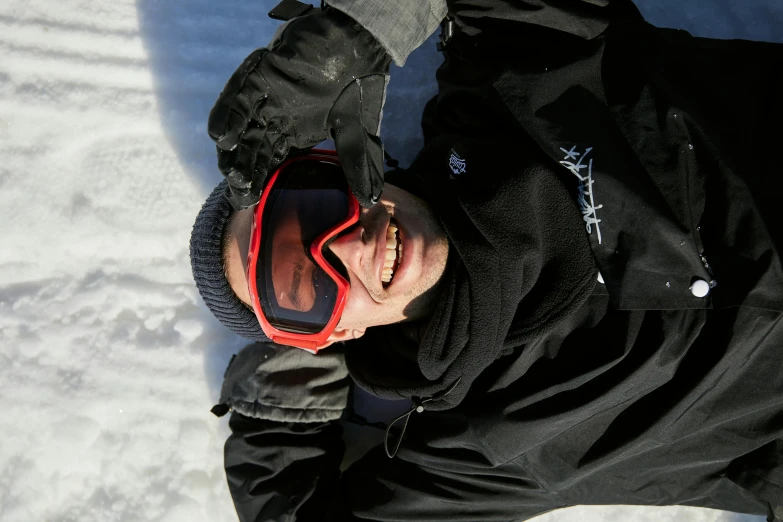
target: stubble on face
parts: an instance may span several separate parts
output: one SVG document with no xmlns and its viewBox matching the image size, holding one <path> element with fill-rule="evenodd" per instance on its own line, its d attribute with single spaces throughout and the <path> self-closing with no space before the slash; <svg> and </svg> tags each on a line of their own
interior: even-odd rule
<svg viewBox="0 0 783 522">
<path fill-rule="evenodd" d="M 388 291 L 381 285 L 371 267 L 367 265 L 363 266 L 358 278 L 363 282 L 362 287 L 373 302 L 362 310 L 363 314 L 357 315 L 354 310 L 346 310 L 340 325 L 368 327 L 421 319 L 432 313 L 436 303 L 448 256 L 449 244 L 445 233 L 431 208 L 421 199 L 393 185 L 387 185 L 378 204 L 372 208 L 363 210 L 360 223 L 367 234 L 378 235 L 379 228 L 384 231 L 391 217 L 397 221 L 401 235 L 407 234 L 409 240 L 416 242 L 415 257 L 407 261 L 413 263 L 417 275 L 415 283 L 400 293 L 395 293 L 394 279 Z"/>
<path fill-rule="evenodd" d="M 439 293 L 440 283 L 445 267 L 449 245 L 444 233 L 430 208 L 421 201 L 416 199 L 411 199 L 410 204 L 415 207 L 417 212 L 421 217 L 420 223 L 424 225 L 426 235 L 433 238 L 428 247 L 436 251 L 438 260 L 442 262 L 430 267 L 424 273 L 422 278 L 413 287 L 409 289 L 401 296 L 401 300 L 408 303 L 402 311 L 405 320 L 416 320 L 430 314 Z M 394 207 L 384 206 L 394 216 Z"/>
</svg>

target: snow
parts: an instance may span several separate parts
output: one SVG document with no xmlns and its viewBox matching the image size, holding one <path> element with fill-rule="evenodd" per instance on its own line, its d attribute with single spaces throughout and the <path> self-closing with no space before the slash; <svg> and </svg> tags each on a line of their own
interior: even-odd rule
<svg viewBox="0 0 783 522">
<path fill-rule="evenodd" d="M 222 466 L 222 445 L 229 432 L 225 422 L 208 413 L 217 398 L 223 371 L 231 355 L 245 344 L 214 320 L 201 302 L 191 278 L 188 254 L 189 231 L 202 201 L 218 180 L 213 147 L 205 131 L 207 113 L 228 76 L 251 50 L 268 42 L 279 23 L 265 17 L 274 1 L 156 0 L 7 0 L 0 4 L 0 218 L 3 246 L 0 250 L 0 393 L 4 404 L 0 427 L 0 519 L 5 522 L 54 521 L 236 521 Z M 647 0 L 640 6 L 652 22 L 707 36 L 781 40 L 783 5 L 776 0 L 745 1 Z M 434 69 L 440 59 L 432 38 L 400 69 L 394 67 L 382 128 L 387 150 L 407 166 L 421 144 L 419 117 L 425 101 L 435 92 Z M 762 520 L 702 509 L 617 507 L 575 508 L 543 516 L 540 520 L 719 521 Z"/>
</svg>

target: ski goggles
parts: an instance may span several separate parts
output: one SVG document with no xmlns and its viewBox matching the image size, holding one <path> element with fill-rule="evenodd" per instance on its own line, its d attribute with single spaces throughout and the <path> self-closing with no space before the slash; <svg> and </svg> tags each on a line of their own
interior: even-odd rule
<svg viewBox="0 0 783 522">
<path fill-rule="evenodd" d="M 332 151 L 313 149 L 306 153 L 286 159 L 268 180 L 254 214 L 248 257 L 247 278 L 253 309 L 265 334 L 274 342 L 297 347 L 316 353 L 319 345 L 325 342 L 338 324 L 349 292 L 348 276 L 342 263 L 327 247 L 330 241 L 359 221 L 360 206 L 348 185 L 336 153 Z"/>
</svg>

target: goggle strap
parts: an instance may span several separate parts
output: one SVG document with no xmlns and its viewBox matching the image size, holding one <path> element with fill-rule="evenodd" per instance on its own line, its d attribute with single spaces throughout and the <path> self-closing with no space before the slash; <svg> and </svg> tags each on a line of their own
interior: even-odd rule
<svg viewBox="0 0 783 522">
<path fill-rule="evenodd" d="M 274 342 L 278 344 L 284 344 L 290 346 L 294 346 L 308 351 L 314 354 L 318 352 L 317 343 L 314 341 L 312 341 L 281 336 L 272 336 L 271 339 Z"/>
</svg>

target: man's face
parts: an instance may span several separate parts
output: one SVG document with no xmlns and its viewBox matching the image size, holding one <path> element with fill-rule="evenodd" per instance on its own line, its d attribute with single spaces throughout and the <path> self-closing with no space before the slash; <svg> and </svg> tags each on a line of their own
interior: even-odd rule
<svg viewBox="0 0 783 522">
<path fill-rule="evenodd" d="M 448 252 L 448 242 L 443 230 L 430 209 L 422 200 L 397 187 L 387 184 L 379 203 L 370 209 L 362 209 L 359 223 L 327 246 L 342 262 L 348 274 L 350 289 L 344 310 L 335 333 L 330 338 L 331 342 L 359 337 L 369 327 L 422 318 L 430 313 L 437 296 L 437 285 L 445 269 Z M 245 303 L 250 304 L 246 275 L 247 252 L 254 208 L 232 214 L 227 225 L 229 235 L 224 253 L 228 280 L 237 296 Z M 387 234 L 389 225 L 392 220 L 396 223 L 402 247 L 402 258 L 389 283 L 385 283 L 383 275 L 387 252 Z M 291 252 L 303 253 L 300 237 L 299 223 L 294 219 L 284 221 L 274 232 L 273 240 L 275 249 L 291 248 Z M 304 281 L 309 281 L 313 274 L 302 274 L 302 265 L 308 270 L 309 263 L 292 263 L 272 267 L 275 280 L 293 280 L 294 275 Z M 306 310 L 314 297 L 301 292 L 296 295 L 285 295 L 280 304 L 288 307 Z"/>
</svg>

